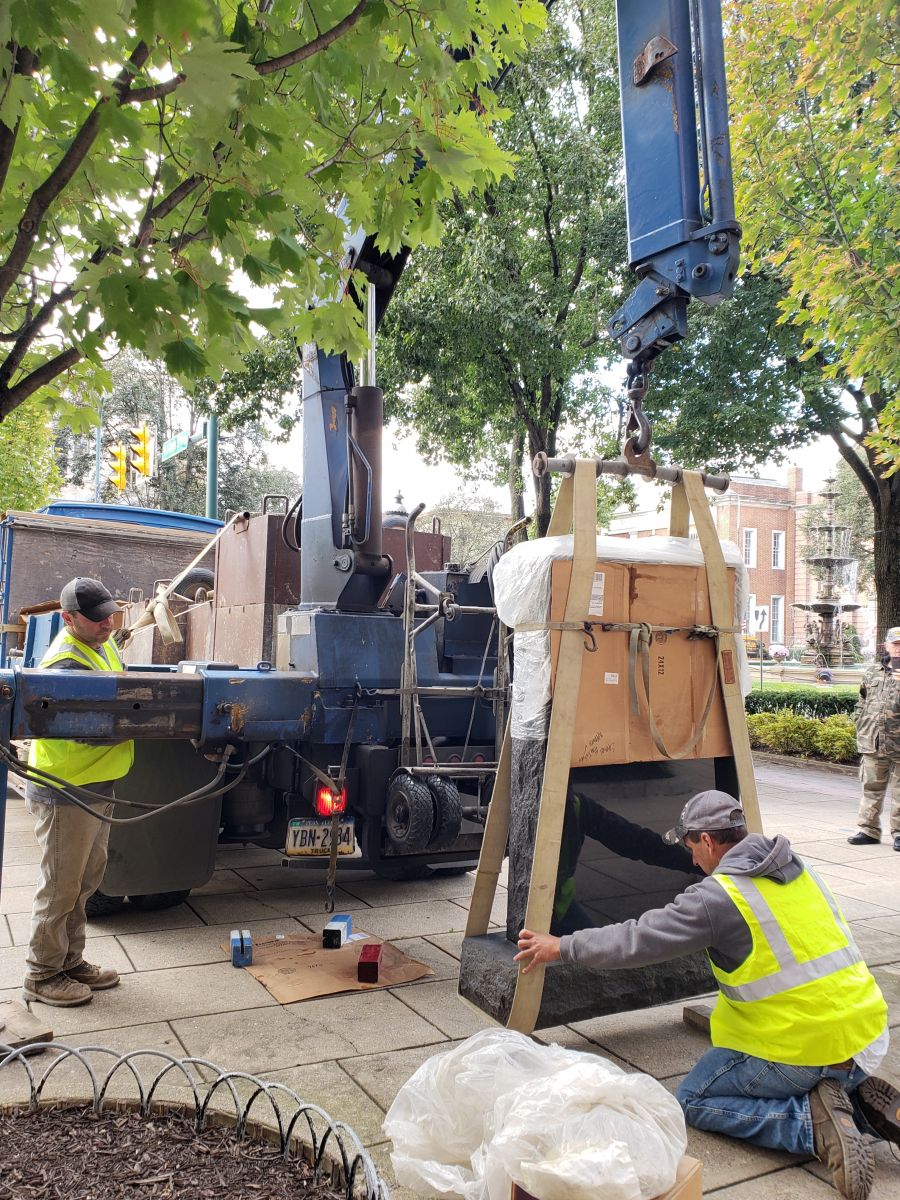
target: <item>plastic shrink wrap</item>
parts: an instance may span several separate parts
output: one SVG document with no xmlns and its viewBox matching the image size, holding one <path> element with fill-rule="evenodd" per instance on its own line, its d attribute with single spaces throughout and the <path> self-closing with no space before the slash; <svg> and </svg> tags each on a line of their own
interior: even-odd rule
<svg viewBox="0 0 900 1200">
<path fill-rule="evenodd" d="M 549 620 L 551 589 L 551 567 L 555 560 L 572 559 L 573 537 L 567 535 L 543 538 L 516 545 L 499 560 L 493 576 L 495 602 L 500 620 L 515 631 L 518 626 L 545 623 Z M 514 633 L 514 675 L 512 689 L 511 731 L 513 739 L 544 740 L 547 735 L 551 689 L 550 633 L 546 630 L 529 630 Z M 682 538 L 657 536 L 635 539 L 597 535 L 597 562 L 703 566 L 704 560 L 699 543 Z M 739 568 L 735 574 L 735 614 L 742 614 L 746 609 L 748 598 L 747 576 L 740 551 L 735 544 L 725 541 L 722 545 L 726 565 Z M 750 677 L 743 640 L 737 636 L 736 645 L 739 676 L 744 694 L 750 691 Z"/>
<path fill-rule="evenodd" d="M 541 1200 L 650 1200 L 672 1187 L 687 1142 L 683 1114 L 676 1100 L 656 1079 L 639 1073 L 627 1073 L 603 1058 L 555 1046 L 543 1046 L 512 1030 L 490 1029 L 478 1033 L 454 1049 L 427 1060 L 401 1088 L 385 1119 L 384 1129 L 393 1142 L 392 1162 L 398 1183 L 424 1195 L 456 1195 L 468 1200 L 509 1200 L 512 1181 Z"/>
</svg>

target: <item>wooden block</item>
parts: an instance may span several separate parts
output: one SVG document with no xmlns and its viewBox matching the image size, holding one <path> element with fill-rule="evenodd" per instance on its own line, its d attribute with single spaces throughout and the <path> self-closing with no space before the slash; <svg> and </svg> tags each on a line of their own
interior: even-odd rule
<svg viewBox="0 0 900 1200">
<path fill-rule="evenodd" d="M 383 944 L 367 944 L 362 947 L 357 966 L 357 974 L 358 982 L 369 983 L 377 983 L 379 979 L 379 970 L 382 962 Z"/>
<path fill-rule="evenodd" d="M 43 1020 L 31 1013 L 25 1006 L 14 1001 L 0 1002 L 0 1026 L 4 1026 L 0 1032 L 0 1044 L 16 1049 L 35 1043 L 53 1041 L 53 1032 Z"/>
<path fill-rule="evenodd" d="M 655 1200 L 703 1200 L 702 1181 L 702 1161 L 684 1155 L 679 1163 L 675 1183 L 671 1188 Z M 535 1200 L 533 1196 L 513 1182 L 511 1193 L 511 1200 Z M 602 1200 L 603 1192 L 601 1184 L 598 1180 L 598 1187 L 596 1192 L 597 1200 Z"/>
<path fill-rule="evenodd" d="M 710 1035 L 710 1021 L 712 1013 L 712 1007 L 704 1004 L 693 1004 L 683 1006 L 683 1020 L 685 1024 L 698 1030 L 708 1036 Z"/>
</svg>

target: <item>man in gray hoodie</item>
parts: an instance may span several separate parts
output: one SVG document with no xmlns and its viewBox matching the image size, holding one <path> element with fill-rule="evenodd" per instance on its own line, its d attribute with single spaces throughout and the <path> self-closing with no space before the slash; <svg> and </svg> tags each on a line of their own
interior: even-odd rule
<svg viewBox="0 0 900 1200">
<path fill-rule="evenodd" d="M 875 1171 L 868 1133 L 900 1144 L 900 1091 L 872 1075 L 888 1049 L 887 1007 L 828 888 L 792 851 L 787 838 L 749 834 L 738 801 L 715 789 L 698 794 L 684 806 L 678 824 L 664 836 L 669 844 L 683 843 L 706 876 L 662 908 L 646 912 L 638 919 L 558 937 L 521 930 L 516 958 L 526 971 L 559 961 L 606 969 L 646 966 L 705 948 L 720 989 L 711 1022 L 712 1047 L 685 1078 L 676 1092 L 689 1124 L 772 1148 L 817 1156 L 829 1165 L 835 1187 L 849 1200 L 866 1200 Z"/>
</svg>

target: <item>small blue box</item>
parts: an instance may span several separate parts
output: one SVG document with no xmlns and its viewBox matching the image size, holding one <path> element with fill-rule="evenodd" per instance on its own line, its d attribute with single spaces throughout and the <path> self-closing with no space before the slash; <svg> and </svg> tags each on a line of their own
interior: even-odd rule
<svg viewBox="0 0 900 1200">
<path fill-rule="evenodd" d="M 252 937 L 249 930 L 232 930 L 230 936 L 232 964 L 235 967 L 245 967 L 252 964 Z"/>
<path fill-rule="evenodd" d="M 352 932 L 352 917 L 347 914 L 335 914 L 323 929 L 323 948 L 340 948 L 348 941 Z"/>
</svg>

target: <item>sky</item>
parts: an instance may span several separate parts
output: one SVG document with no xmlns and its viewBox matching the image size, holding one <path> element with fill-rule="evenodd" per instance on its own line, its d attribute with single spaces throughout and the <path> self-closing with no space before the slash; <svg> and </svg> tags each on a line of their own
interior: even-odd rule
<svg viewBox="0 0 900 1200">
<path fill-rule="evenodd" d="M 402 492 L 404 505 L 408 511 L 422 501 L 430 507 L 447 498 L 462 493 L 468 497 L 483 496 L 497 501 L 505 511 L 508 506 L 508 494 L 505 488 L 497 488 L 482 482 L 471 484 L 465 482 L 459 469 L 447 463 L 432 465 L 423 462 L 417 452 L 414 437 L 401 438 L 395 429 L 386 428 L 383 446 L 383 510 L 393 508 L 397 490 Z M 763 464 L 752 472 L 739 472 L 784 482 L 787 467 L 792 465 L 802 466 L 804 474 L 804 488 L 818 490 L 828 474 L 835 469 L 838 459 L 837 451 L 831 439 L 826 437 L 794 451 L 788 461 L 779 465 Z M 296 472 L 301 459 L 302 432 L 299 425 L 288 444 L 270 446 L 270 460 L 273 465 L 288 467 Z M 526 510 L 531 509 L 529 489 L 526 495 Z"/>
</svg>

